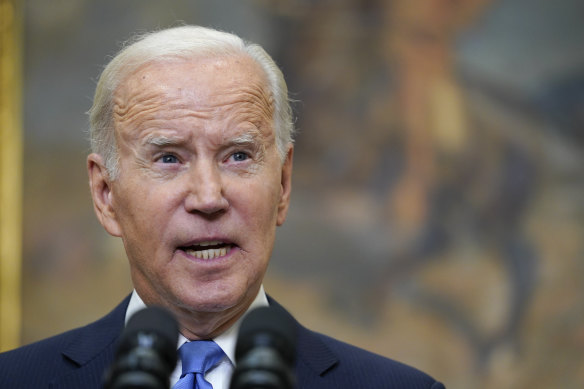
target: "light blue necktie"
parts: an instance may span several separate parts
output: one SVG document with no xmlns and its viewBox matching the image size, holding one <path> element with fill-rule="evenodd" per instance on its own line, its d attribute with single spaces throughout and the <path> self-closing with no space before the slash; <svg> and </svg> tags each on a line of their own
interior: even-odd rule
<svg viewBox="0 0 584 389">
<path fill-rule="evenodd" d="M 194 341 L 185 343 L 179 348 L 179 352 L 182 363 L 182 372 L 181 377 L 172 389 L 212 389 L 212 385 L 203 378 L 206 372 L 217 365 L 225 355 L 223 351 L 215 342 L 207 340 L 205 341 Z"/>
</svg>

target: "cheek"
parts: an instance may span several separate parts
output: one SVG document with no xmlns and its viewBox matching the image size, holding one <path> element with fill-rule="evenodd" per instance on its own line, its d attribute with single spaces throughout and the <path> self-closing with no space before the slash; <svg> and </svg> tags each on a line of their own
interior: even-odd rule
<svg viewBox="0 0 584 389">
<path fill-rule="evenodd" d="M 245 188 L 245 190 L 239 190 L 237 194 L 233 197 L 236 203 L 235 208 L 238 208 L 243 216 L 246 227 L 255 231 L 262 233 L 262 238 L 270 239 L 271 235 L 268 232 L 275 229 L 276 225 L 278 200 L 280 191 L 272 184 L 270 185 L 266 184 L 267 180 L 264 180 L 255 185 Z"/>
<path fill-rule="evenodd" d="M 171 214 L 170 207 L 174 199 L 167 193 L 167 189 L 131 183 L 126 185 L 123 194 L 117 197 L 116 206 L 118 217 L 123 230 L 122 235 L 136 235 L 132 237 L 146 243 L 149 236 L 161 234 Z"/>
</svg>

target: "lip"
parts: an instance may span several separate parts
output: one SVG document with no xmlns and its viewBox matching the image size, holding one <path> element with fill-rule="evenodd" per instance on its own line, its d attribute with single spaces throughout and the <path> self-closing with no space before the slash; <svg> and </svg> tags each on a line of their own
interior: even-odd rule
<svg viewBox="0 0 584 389">
<path fill-rule="evenodd" d="M 227 260 L 234 255 L 237 250 L 239 250 L 239 246 L 229 239 L 222 237 L 205 237 L 195 239 L 183 244 L 178 245 L 175 250 L 177 252 L 191 261 L 194 261 L 198 263 L 206 264 L 215 263 Z M 214 242 L 221 242 L 221 245 L 226 247 L 227 251 L 225 255 L 216 256 L 209 259 L 202 258 L 188 252 L 190 247 L 199 245 L 201 250 L 211 250 L 217 245 L 207 245 L 207 243 L 212 243 Z"/>
<path fill-rule="evenodd" d="M 237 246 L 237 244 L 235 243 L 230 239 L 226 237 L 218 236 L 209 236 L 211 237 L 206 237 L 198 238 L 176 245 L 177 249 L 182 249 L 186 247 L 192 246 L 199 245 L 202 243 L 209 242 L 213 242 L 217 241 L 227 245 Z"/>
</svg>

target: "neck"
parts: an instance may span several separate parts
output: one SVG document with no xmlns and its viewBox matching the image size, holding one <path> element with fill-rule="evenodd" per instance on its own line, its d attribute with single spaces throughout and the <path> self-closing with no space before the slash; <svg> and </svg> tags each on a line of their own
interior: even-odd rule
<svg viewBox="0 0 584 389">
<path fill-rule="evenodd" d="M 155 299 L 149 298 L 151 296 L 139 294 L 135 289 L 126 313 L 126 323 L 133 314 L 148 305 L 157 305 L 162 306 L 169 310 L 175 317 L 178 321 L 180 333 L 186 338 L 190 340 L 212 339 L 223 333 L 233 326 L 245 313 L 252 306 L 267 306 L 268 302 L 262 285 L 258 291 L 245 298 L 238 304 L 228 309 L 220 311 L 206 312 L 195 311 L 176 305 L 162 303 Z"/>
<path fill-rule="evenodd" d="M 179 323 L 179 331 L 184 337 L 190 340 L 197 340 L 212 339 L 223 333 L 237 322 L 247 310 L 254 299 L 250 301 L 227 310 L 219 312 L 196 312 L 183 309 L 177 312 L 173 311 L 177 318 Z"/>
</svg>

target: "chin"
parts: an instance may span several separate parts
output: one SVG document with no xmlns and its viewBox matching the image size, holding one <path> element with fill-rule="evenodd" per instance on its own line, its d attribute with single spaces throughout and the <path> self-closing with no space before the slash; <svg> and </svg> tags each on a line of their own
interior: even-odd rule
<svg viewBox="0 0 584 389">
<path fill-rule="evenodd" d="M 211 291 L 207 290 L 199 292 L 194 291 L 184 296 L 178 298 L 179 304 L 190 311 L 199 312 L 205 312 L 214 313 L 226 311 L 237 306 L 245 300 L 245 296 L 240 293 L 228 290 L 219 290 Z"/>
</svg>

